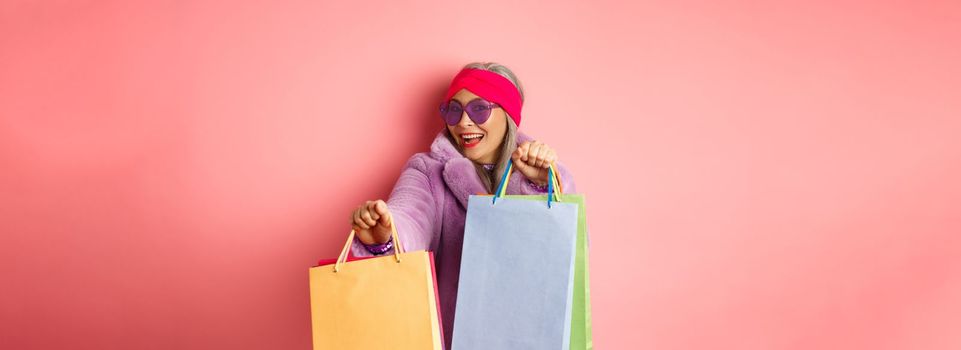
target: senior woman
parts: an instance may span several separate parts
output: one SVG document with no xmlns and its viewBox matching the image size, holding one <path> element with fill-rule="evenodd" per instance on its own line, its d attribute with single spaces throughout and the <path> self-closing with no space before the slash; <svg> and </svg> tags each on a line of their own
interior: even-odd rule
<svg viewBox="0 0 961 350">
<path fill-rule="evenodd" d="M 440 107 L 440 115 L 446 126 L 435 138 L 428 152 L 414 154 L 407 162 L 387 201 L 377 199 L 364 202 L 351 213 L 350 219 L 357 238 L 351 249 L 354 256 L 380 255 L 392 252 L 391 226 L 395 224 L 399 236 L 408 251 L 429 250 L 434 252 L 441 314 L 446 348 L 450 349 L 455 313 L 455 309 L 468 197 L 475 194 L 493 193 L 506 168 L 508 160 L 512 159 L 515 168 L 507 187 L 507 194 L 541 194 L 547 191 L 548 169 L 553 162 L 567 194 L 576 192 L 573 178 L 567 168 L 558 163 L 554 149 L 518 131 L 524 97 L 523 88 L 514 73 L 505 66 L 495 63 L 472 63 L 465 66 L 453 79 Z"/>
</svg>

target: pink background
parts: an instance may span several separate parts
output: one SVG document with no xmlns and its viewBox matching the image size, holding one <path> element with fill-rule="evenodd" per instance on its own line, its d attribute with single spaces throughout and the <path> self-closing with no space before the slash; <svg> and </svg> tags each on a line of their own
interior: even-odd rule
<svg viewBox="0 0 961 350">
<path fill-rule="evenodd" d="M 595 345 L 601 349 L 961 349 L 961 27 L 961 3 L 954 1 L 804 1 L 773 3 L 746 1 L 569 2 L 495 1 L 460 5 L 421 2 L 207 1 L 4 1 L 0 7 L 0 346 L 5 349 L 308 349 L 310 345 L 307 268 L 319 258 L 334 256 L 349 231 L 348 212 L 363 200 L 386 197 L 407 157 L 426 148 L 441 124 L 433 111 L 450 77 L 467 61 L 496 60 L 514 68 L 526 86 L 528 99 L 522 129 L 556 148 L 588 199 Z"/>
</svg>

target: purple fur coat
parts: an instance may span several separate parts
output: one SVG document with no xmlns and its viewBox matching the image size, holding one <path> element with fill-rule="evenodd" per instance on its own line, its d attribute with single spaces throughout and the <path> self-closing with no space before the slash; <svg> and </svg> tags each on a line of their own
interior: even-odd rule
<svg viewBox="0 0 961 350">
<path fill-rule="evenodd" d="M 446 348 L 450 349 L 454 319 L 468 197 L 473 194 L 487 193 L 471 161 L 463 156 L 445 136 L 445 131 L 441 131 L 431 145 L 430 152 L 417 153 L 410 158 L 397 181 L 387 202 L 402 243 L 407 251 L 428 250 L 434 252 L 440 305 Z M 544 194 L 531 186 L 520 171 L 514 170 L 508 183 L 507 194 Z M 555 163 L 565 193 L 576 193 L 576 188 L 570 173 L 561 163 Z M 356 239 L 351 248 L 353 256 L 369 256 L 373 255 Z M 519 131 L 516 138 L 518 144 L 533 139 Z"/>
</svg>

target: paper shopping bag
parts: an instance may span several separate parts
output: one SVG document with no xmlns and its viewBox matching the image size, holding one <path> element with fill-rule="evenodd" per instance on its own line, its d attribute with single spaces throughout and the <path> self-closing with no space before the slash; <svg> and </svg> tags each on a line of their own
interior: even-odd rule
<svg viewBox="0 0 961 350">
<path fill-rule="evenodd" d="M 569 349 L 570 344 L 575 258 L 578 224 L 578 204 L 565 202 L 554 193 L 557 182 L 554 176 L 545 202 L 502 196 L 510 173 L 508 169 L 495 196 L 470 196 L 468 205 L 453 333 L 453 350 L 484 349 Z"/>
<path fill-rule="evenodd" d="M 589 240 L 587 231 L 584 195 L 576 194 L 557 194 L 558 201 L 569 203 L 574 203 L 578 205 L 578 216 L 574 278 L 571 323 L 570 350 L 593 350 L 591 323 L 591 313 L 589 281 Z M 547 195 L 526 195 L 522 196 L 512 195 L 505 195 L 506 198 L 514 198 L 542 202 L 547 201 Z"/>
<path fill-rule="evenodd" d="M 443 343 L 441 331 L 432 254 L 426 251 L 405 252 L 395 230 L 392 234 L 395 244 L 395 251 L 393 255 L 346 261 L 355 234 L 352 230 L 345 247 L 336 261 L 309 269 L 313 349 L 442 349 Z"/>
</svg>

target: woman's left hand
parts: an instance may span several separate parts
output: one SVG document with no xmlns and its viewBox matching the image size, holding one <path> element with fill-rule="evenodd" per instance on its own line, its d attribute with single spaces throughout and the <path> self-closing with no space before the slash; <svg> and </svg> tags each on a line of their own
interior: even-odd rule
<svg viewBox="0 0 961 350">
<path fill-rule="evenodd" d="M 516 169 L 532 181 L 540 185 L 546 185 L 549 181 L 548 175 L 549 175 L 548 169 L 557 159 L 556 151 L 544 143 L 536 141 L 527 141 L 520 144 L 511 156 Z"/>
</svg>

